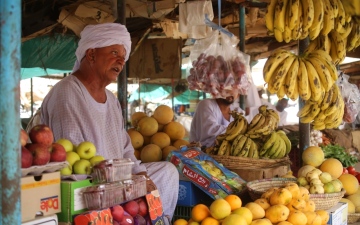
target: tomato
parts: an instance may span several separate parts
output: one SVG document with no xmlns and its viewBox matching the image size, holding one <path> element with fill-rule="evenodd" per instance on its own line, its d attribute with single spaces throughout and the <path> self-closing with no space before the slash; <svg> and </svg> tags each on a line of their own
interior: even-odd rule
<svg viewBox="0 0 360 225">
<path fill-rule="evenodd" d="M 348 172 L 347 168 L 344 167 L 343 169 L 343 173 L 341 174 L 348 174 Z"/>
<path fill-rule="evenodd" d="M 347 166 L 348 173 L 354 175 L 356 174 L 356 171 L 354 167 L 353 166 L 349 166 L 348 168 Z"/>
<path fill-rule="evenodd" d="M 357 179 L 360 184 L 360 174 L 359 172 L 356 176 Z"/>
</svg>

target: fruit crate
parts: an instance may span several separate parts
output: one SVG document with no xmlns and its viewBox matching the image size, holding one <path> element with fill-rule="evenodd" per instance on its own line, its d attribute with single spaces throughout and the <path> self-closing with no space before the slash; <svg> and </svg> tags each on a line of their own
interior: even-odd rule
<svg viewBox="0 0 360 225">
<path fill-rule="evenodd" d="M 189 220 L 191 218 L 191 214 L 192 206 L 176 206 L 173 217 L 172 222 L 173 223 L 178 219 L 182 219 Z"/>
<path fill-rule="evenodd" d="M 130 158 L 125 158 L 123 159 L 115 159 L 105 160 L 100 162 L 93 167 L 93 175 L 92 173 L 94 183 L 98 184 L 101 183 L 106 183 L 118 181 L 122 180 L 131 179 L 132 174 L 131 173 L 134 162 L 132 162 Z"/>
</svg>

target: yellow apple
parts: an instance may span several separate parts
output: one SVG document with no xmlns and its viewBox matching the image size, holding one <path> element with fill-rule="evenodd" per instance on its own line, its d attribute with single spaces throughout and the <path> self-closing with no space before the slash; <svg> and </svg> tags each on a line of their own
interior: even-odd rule
<svg viewBox="0 0 360 225">
<path fill-rule="evenodd" d="M 82 142 L 77 146 L 76 151 L 80 157 L 81 159 L 85 159 L 89 160 L 91 158 L 96 155 L 96 149 L 95 145 L 91 142 L 87 141 L 83 141 L 85 142 Z"/>
<path fill-rule="evenodd" d="M 70 165 L 66 167 L 61 169 L 60 172 L 60 174 L 66 176 L 67 175 L 71 175 L 72 173 L 72 165 L 71 167 Z"/>
<path fill-rule="evenodd" d="M 97 156 L 94 156 L 91 158 L 89 160 L 92 166 L 93 166 L 102 161 L 106 159 L 104 157 L 100 155 L 95 155 Z"/>
<path fill-rule="evenodd" d="M 63 138 L 59 139 L 55 142 L 60 144 L 65 148 L 66 152 L 69 152 L 74 150 L 74 147 L 71 141 L 67 139 Z"/>
<path fill-rule="evenodd" d="M 89 160 L 85 159 L 80 159 L 74 163 L 73 168 L 74 174 L 91 174 L 92 170 L 91 164 Z"/>
<path fill-rule="evenodd" d="M 76 161 L 80 160 L 80 156 L 75 152 L 67 152 L 66 155 L 66 160 L 72 167 Z"/>
</svg>

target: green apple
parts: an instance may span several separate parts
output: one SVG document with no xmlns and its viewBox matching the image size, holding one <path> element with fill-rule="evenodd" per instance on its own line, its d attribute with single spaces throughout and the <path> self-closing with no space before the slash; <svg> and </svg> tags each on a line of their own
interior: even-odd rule
<svg viewBox="0 0 360 225">
<path fill-rule="evenodd" d="M 71 175 L 72 173 L 72 165 L 71 167 L 70 165 L 66 167 L 61 169 L 60 172 L 60 174 L 66 176 L 67 175 Z"/>
<path fill-rule="evenodd" d="M 106 159 L 104 157 L 100 155 L 95 155 L 97 156 L 94 156 L 91 158 L 89 160 L 92 166 L 93 166 L 102 161 Z"/>
<path fill-rule="evenodd" d="M 60 144 L 65 148 L 66 152 L 70 152 L 74 150 L 74 147 L 71 141 L 67 139 L 63 138 L 59 139 L 55 142 Z"/>
<path fill-rule="evenodd" d="M 75 152 L 67 152 L 66 155 L 66 160 L 72 167 L 76 161 L 80 160 L 80 156 Z"/>
<path fill-rule="evenodd" d="M 91 164 L 89 160 L 85 159 L 80 159 L 74 163 L 73 168 L 74 174 L 91 174 L 92 170 Z"/>
<path fill-rule="evenodd" d="M 95 145 L 91 142 L 87 141 L 83 141 L 85 142 L 82 142 L 77 146 L 76 151 L 80 157 L 81 159 L 85 159 L 89 160 L 91 158 L 96 155 L 96 149 Z"/>
</svg>

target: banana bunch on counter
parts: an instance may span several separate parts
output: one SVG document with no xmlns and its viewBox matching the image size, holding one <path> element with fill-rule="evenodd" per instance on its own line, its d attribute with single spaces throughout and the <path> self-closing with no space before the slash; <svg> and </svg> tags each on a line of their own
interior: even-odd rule
<svg viewBox="0 0 360 225">
<path fill-rule="evenodd" d="M 344 113 L 344 109 L 345 104 L 341 94 L 340 90 L 337 85 L 338 84 L 334 84 L 329 91 L 325 93 L 323 100 L 319 102 L 306 101 L 304 106 L 300 109 L 297 115 L 300 119 L 300 123 L 310 123 L 313 125 L 313 129 L 316 130 L 330 129 L 338 127 L 341 123 L 343 118 Z"/>
<path fill-rule="evenodd" d="M 284 131 L 280 130 L 279 130 L 271 133 L 271 134 L 262 147 L 259 152 L 260 157 L 262 158 L 277 159 L 285 157 L 290 152 L 291 148 L 291 142 Z"/>
<path fill-rule="evenodd" d="M 268 135 L 275 130 L 278 126 L 279 121 L 280 119 L 278 114 L 275 110 L 267 108 L 267 105 L 262 105 L 258 108 L 259 112 L 259 113 L 255 115 L 251 122 L 250 122 L 246 135 L 247 136 L 251 138 L 261 138 Z"/>
</svg>

